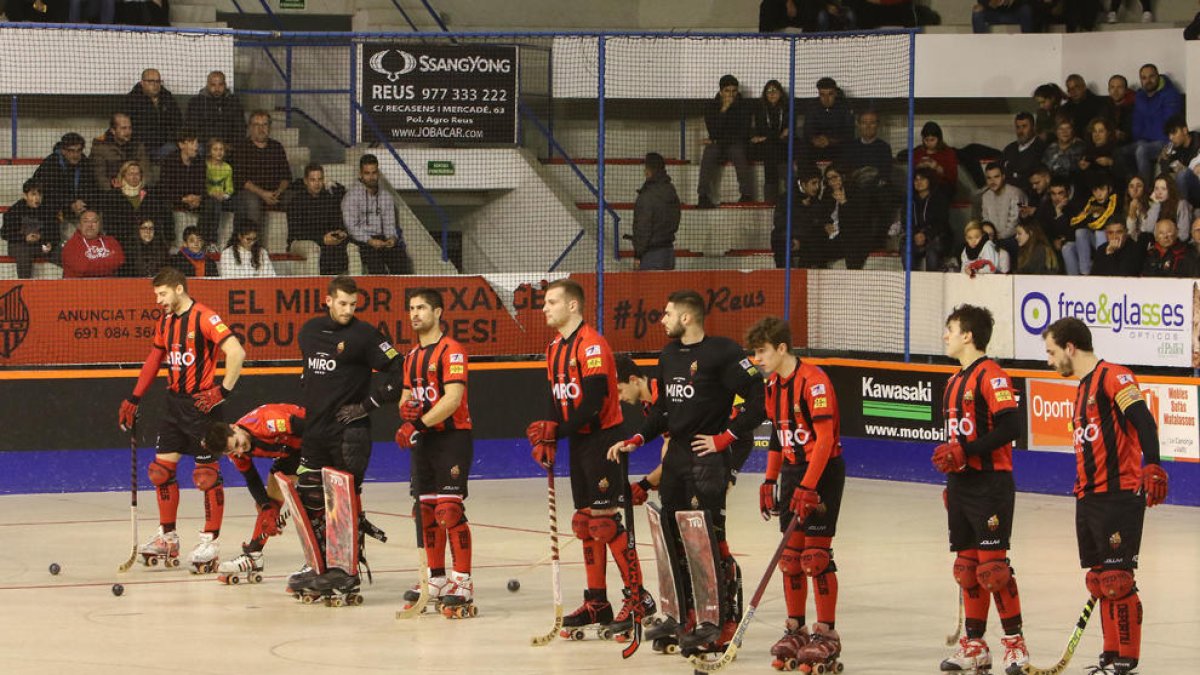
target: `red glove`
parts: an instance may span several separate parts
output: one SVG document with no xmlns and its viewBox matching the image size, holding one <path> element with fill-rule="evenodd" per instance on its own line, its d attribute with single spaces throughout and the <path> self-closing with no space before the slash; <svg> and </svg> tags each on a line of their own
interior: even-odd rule
<svg viewBox="0 0 1200 675">
<path fill-rule="evenodd" d="M 414 422 L 420 419 L 423 415 L 422 406 L 418 403 L 414 401 L 409 401 L 407 404 L 400 407 L 400 418 L 405 422 Z"/>
<path fill-rule="evenodd" d="M 794 515 L 802 521 L 806 521 L 810 515 L 821 507 L 821 502 L 820 497 L 816 491 L 802 487 L 797 487 L 792 497 L 790 505 L 790 509 Z"/>
<path fill-rule="evenodd" d="M 224 402 L 230 392 L 222 386 L 215 386 L 201 391 L 193 395 L 194 403 L 195 408 L 203 413 L 209 413 L 217 406 Z"/>
<path fill-rule="evenodd" d="M 1168 475 L 1159 464 L 1148 464 L 1143 468 L 1142 487 L 1148 507 L 1152 507 L 1164 502 L 1168 493 Z"/>
<path fill-rule="evenodd" d="M 657 486 L 653 485 L 648 479 L 644 478 L 637 482 L 630 484 L 632 504 L 636 506 L 645 504 L 648 498 L 648 492 L 657 490 Z"/>
<path fill-rule="evenodd" d="M 276 535 L 280 533 L 284 522 L 278 505 L 272 502 L 264 506 L 260 506 L 255 529 L 268 537 Z"/>
<path fill-rule="evenodd" d="M 768 479 L 763 482 L 759 490 L 759 500 L 760 512 L 764 520 L 769 520 L 771 516 L 778 515 L 778 504 L 775 496 L 776 484 L 775 480 Z"/>
<path fill-rule="evenodd" d="M 138 410 L 140 397 L 132 396 L 121 402 L 118 416 L 119 426 L 122 431 L 128 432 L 133 430 L 138 414 Z"/>
<path fill-rule="evenodd" d="M 549 420 L 538 420 L 529 424 L 526 431 L 530 444 L 534 446 L 545 443 L 555 443 L 557 439 L 557 423 Z"/>
<path fill-rule="evenodd" d="M 415 424 L 411 422 L 405 422 L 399 428 L 396 433 L 395 438 L 396 443 L 403 449 L 408 449 L 412 448 L 423 430 Z"/>
<path fill-rule="evenodd" d="M 944 473 L 956 473 L 962 471 L 965 467 L 967 462 L 965 452 L 959 443 L 944 443 L 936 446 L 931 460 L 935 468 Z"/>
</svg>

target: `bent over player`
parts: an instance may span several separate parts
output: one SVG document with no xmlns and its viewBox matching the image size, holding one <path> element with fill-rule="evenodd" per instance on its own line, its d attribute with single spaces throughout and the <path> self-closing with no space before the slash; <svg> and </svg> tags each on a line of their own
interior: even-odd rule
<svg viewBox="0 0 1200 675">
<path fill-rule="evenodd" d="M 560 333 L 547 347 L 547 373 L 551 389 L 546 418 L 532 422 L 526 430 L 534 459 L 552 472 L 557 439 L 568 438 L 572 495 L 576 511 L 572 519 L 572 531 L 582 542 L 587 582 L 583 604 L 563 619 L 563 636 L 574 634 L 571 629 L 600 624 L 610 627 L 613 633 L 623 633 L 657 608 L 644 588 L 640 563 L 618 511 L 626 502 L 627 462 L 610 462 L 605 458 L 608 447 L 619 439 L 623 420 L 617 388 L 614 355 L 606 339 L 583 321 L 584 289 L 573 279 L 559 279 L 546 286 L 543 311 L 548 325 Z M 606 593 L 606 563 L 609 550 L 615 560 L 625 587 L 625 602 L 615 618 Z"/>
<path fill-rule="evenodd" d="M 1085 581 L 1090 595 L 1099 599 L 1104 648 L 1093 673 L 1127 675 L 1137 666 L 1140 656 L 1143 610 L 1134 576 L 1138 561 L 1145 506 L 1153 507 L 1165 501 L 1168 490 L 1168 474 L 1160 466 L 1159 442 L 1154 417 L 1142 396 L 1136 377 L 1128 368 L 1103 361 L 1094 354 L 1090 330 L 1081 320 L 1071 317 L 1055 320 L 1043 334 L 1049 365 L 1064 377 L 1080 377 L 1070 426 L 1077 460 L 1077 473 L 1074 489 L 1076 501 L 1076 529 L 1081 567 L 1087 570 Z"/>
<path fill-rule="evenodd" d="M 789 325 L 777 317 L 764 317 L 748 330 L 746 341 L 760 367 L 769 377 L 765 385 L 765 410 L 774 432 L 769 446 L 765 480 L 760 489 L 759 506 L 765 520 L 778 512 L 782 531 L 795 516 L 804 524 L 791 533 L 779 563 L 788 615 L 784 636 L 771 648 L 774 668 L 815 670 L 822 663 L 824 672 L 836 672 L 842 644 L 834 625 L 839 583 L 832 548 L 845 481 L 845 468 L 840 440 L 840 412 L 831 381 L 821 368 L 799 360 L 791 351 L 791 334 Z M 805 621 L 807 579 L 812 578 L 817 619 L 810 634 Z M 776 484 L 779 480 L 779 494 L 788 501 L 781 510 L 776 500 Z"/>
<path fill-rule="evenodd" d="M 1011 378 L 996 362 L 985 355 L 995 323 L 988 309 L 962 304 L 948 316 L 943 337 L 946 355 L 959 362 L 961 368 L 947 383 L 943 401 L 946 441 L 936 448 L 932 458 L 933 466 L 947 475 L 946 502 L 951 550 L 957 554 L 953 567 L 953 577 L 961 588 L 965 633 L 955 654 L 941 662 L 941 671 L 977 672 L 991 668 L 991 655 L 984 637 L 990 605 L 994 597 L 1003 630 L 1003 668 L 1008 675 L 1016 675 L 1029 660 L 1023 634 L 1018 588 L 1008 557 L 1015 498 L 1012 458 L 1013 443 L 1021 434 L 1021 420 Z"/>
<path fill-rule="evenodd" d="M 473 461 L 472 425 L 467 402 L 468 358 L 464 345 L 443 333 L 441 323 L 444 307 L 443 297 L 435 289 L 422 288 L 411 291 L 408 302 L 410 322 L 419 342 L 404 358 L 400 416 L 403 421 L 395 436 L 399 447 L 411 449 L 412 494 L 418 501 L 419 519 L 429 572 L 428 590 L 430 599 L 446 608 L 450 616 L 470 616 L 473 599 L 471 532 L 464 509 L 469 474 Z M 447 543 L 453 556 L 453 571 L 447 575 L 445 562 Z M 420 597 L 417 586 L 404 595 L 409 606 Z"/>
<path fill-rule="evenodd" d="M 167 391 L 164 417 L 159 426 L 155 458 L 148 467 L 148 475 L 155 488 L 160 524 L 157 534 L 139 549 L 145 564 L 177 563 L 181 540 L 175 528 L 180 495 L 175 473 L 179 460 L 184 454 L 194 456 L 193 481 L 204 497 L 205 522 L 197 544 L 188 559 L 194 573 L 213 572 L 218 564 L 219 546 L 218 542 L 224 507 L 223 483 L 218 464 L 219 452 L 204 448 L 201 441 L 212 422 L 219 421 L 221 405 L 237 383 L 245 356 L 243 347 L 220 317 L 210 309 L 192 299 L 188 293 L 186 276 L 172 268 L 163 268 L 152 280 L 156 301 L 164 313 L 155 328 L 152 345 L 131 396 L 119 405 L 119 426 L 129 432 L 134 427 L 141 399 L 153 382 L 162 363 L 167 363 Z M 224 356 L 226 371 L 221 383 L 215 384 L 214 375 L 218 358 L 218 348 Z"/>
</svg>

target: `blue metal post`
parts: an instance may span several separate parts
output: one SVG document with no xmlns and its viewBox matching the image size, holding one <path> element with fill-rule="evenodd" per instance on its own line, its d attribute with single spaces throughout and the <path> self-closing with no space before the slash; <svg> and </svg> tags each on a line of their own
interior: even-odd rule
<svg viewBox="0 0 1200 675">
<path fill-rule="evenodd" d="M 286 62 L 286 84 L 285 105 L 285 126 L 289 128 L 292 126 L 292 87 L 293 73 L 292 62 L 293 50 L 291 45 L 285 46 Z"/>
<path fill-rule="evenodd" d="M 606 60 L 606 38 L 602 34 L 598 39 L 598 124 L 597 147 L 597 184 L 599 195 L 599 207 L 597 211 L 597 259 L 596 282 L 597 290 L 596 313 L 596 329 L 603 334 L 604 300 L 604 238 L 606 197 L 605 192 L 605 86 Z M 619 239 L 613 243 L 615 247 L 619 247 Z"/>
<path fill-rule="evenodd" d="M 686 161 L 687 157 L 686 148 L 686 109 L 681 103 L 680 110 L 679 143 L 679 159 L 682 161 Z"/>
<path fill-rule="evenodd" d="M 790 323 L 791 303 L 791 252 L 792 220 L 795 178 L 794 171 L 795 161 L 794 157 L 795 143 L 795 135 L 794 131 L 795 123 L 796 50 L 796 37 L 789 37 L 789 78 L 788 91 L 793 93 L 789 97 L 789 122 L 788 145 L 787 188 L 785 192 L 786 224 L 784 246 L 784 259 L 785 263 L 784 278 L 784 321 Z"/>
<path fill-rule="evenodd" d="M 555 114 L 554 87 L 553 75 L 554 53 L 553 48 L 548 51 L 547 96 L 547 114 L 548 136 L 553 139 Z M 547 154 L 548 158 L 553 158 L 553 145 L 550 145 Z"/>
<path fill-rule="evenodd" d="M 908 66 L 909 70 L 908 85 L 907 143 L 908 147 L 907 157 L 906 220 L 905 234 L 906 242 L 904 249 L 905 288 L 904 301 L 904 362 L 911 362 L 911 322 L 912 286 L 912 250 L 913 228 L 913 167 L 915 99 L 914 93 L 915 33 L 909 33 L 909 45 Z"/>
<path fill-rule="evenodd" d="M 349 47 L 349 57 L 350 71 L 349 90 L 350 100 L 351 104 L 349 108 L 349 130 L 350 128 L 349 140 L 352 145 L 359 142 L 358 135 L 358 121 L 357 117 L 358 91 L 357 54 L 358 44 L 352 41 Z"/>
<path fill-rule="evenodd" d="M 18 104 L 17 95 L 11 95 L 10 116 L 11 138 L 11 144 L 10 151 L 13 158 L 17 158 L 18 138 Z"/>
</svg>

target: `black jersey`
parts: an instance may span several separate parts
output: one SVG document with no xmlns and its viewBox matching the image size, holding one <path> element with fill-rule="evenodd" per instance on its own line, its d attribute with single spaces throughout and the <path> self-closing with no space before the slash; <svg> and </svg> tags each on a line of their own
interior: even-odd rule
<svg viewBox="0 0 1200 675">
<path fill-rule="evenodd" d="M 697 344 L 684 345 L 678 339 L 665 346 L 660 357 L 656 376 L 659 383 L 658 396 L 643 427 L 642 436 L 648 440 L 666 431 L 675 439 L 688 439 L 698 434 L 717 435 L 728 429 L 739 438 L 748 438 L 765 418 L 763 377 L 735 341 L 722 337 L 707 336 Z M 736 395 L 743 399 L 744 412 L 731 420 L 731 410 Z"/>
<path fill-rule="evenodd" d="M 309 320 L 300 331 L 299 342 L 304 362 L 302 381 L 303 392 L 302 399 L 306 413 L 306 436 L 337 436 L 344 427 L 334 416 L 343 405 L 361 402 L 371 395 L 372 371 L 394 369 L 399 372 L 398 352 L 373 326 L 356 319 L 344 326 L 325 315 Z M 390 382 L 375 394 L 377 404 L 399 399 L 400 386 L 389 377 Z"/>
</svg>

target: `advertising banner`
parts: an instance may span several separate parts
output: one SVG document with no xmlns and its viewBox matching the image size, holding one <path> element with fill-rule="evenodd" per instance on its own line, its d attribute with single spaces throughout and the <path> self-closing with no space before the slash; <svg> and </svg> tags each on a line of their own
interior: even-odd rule
<svg viewBox="0 0 1200 675">
<path fill-rule="evenodd" d="M 940 442 L 946 438 L 942 418 L 942 396 L 948 375 L 934 372 L 901 371 L 830 366 L 825 368 L 834 385 L 840 407 L 843 436 L 915 441 Z"/>
<path fill-rule="evenodd" d="M 464 144 L 512 144 L 516 142 L 516 124 L 518 85 L 518 48 L 513 46 L 469 45 L 429 45 L 407 42 L 403 43 L 363 43 L 360 48 L 359 99 L 365 113 L 391 142 L 422 142 Z M 361 142 L 379 142 L 370 124 L 362 124 Z"/>
</svg>

